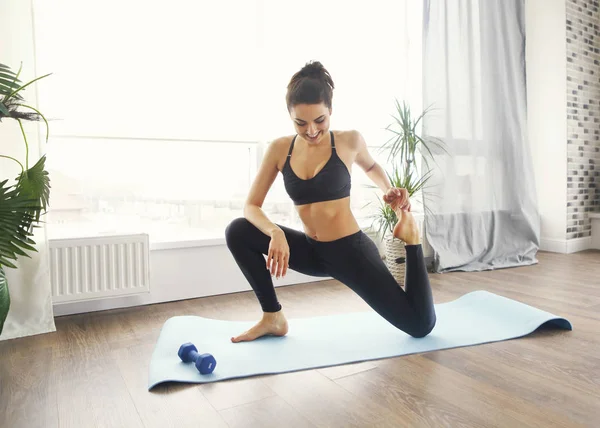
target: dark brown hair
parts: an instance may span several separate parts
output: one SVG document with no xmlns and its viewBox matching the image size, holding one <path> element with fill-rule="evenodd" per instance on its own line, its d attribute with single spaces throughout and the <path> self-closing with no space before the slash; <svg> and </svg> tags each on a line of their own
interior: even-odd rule
<svg viewBox="0 0 600 428">
<path fill-rule="evenodd" d="M 333 81 L 329 73 L 319 61 L 311 61 L 304 66 L 301 70 L 294 74 L 287 87 L 286 101 L 289 112 L 294 105 L 301 104 L 318 104 L 322 102 L 330 109 L 332 106 L 332 100 L 334 85 Z"/>
</svg>

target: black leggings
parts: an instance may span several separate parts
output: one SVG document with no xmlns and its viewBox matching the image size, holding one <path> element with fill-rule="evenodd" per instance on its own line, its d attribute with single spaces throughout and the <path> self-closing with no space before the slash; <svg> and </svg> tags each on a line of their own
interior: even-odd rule
<svg viewBox="0 0 600 428">
<path fill-rule="evenodd" d="M 313 240 L 304 233 L 284 226 L 278 225 L 284 231 L 290 250 L 289 268 L 304 274 L 317 277 L 331 277 L 345 284 L 361 297 L 367 304 L 394 326 L 414 337 L 423 337 L 430 333 L 436 322 L 436 318 L 431 290 L 421 245 L 406 245 L 405 292 L 399 285 L 381 259 L 375 243 L 362 231 L 333 241 L 325 242 Z M 270 272 L 266 267 L 265 257 L 268 253 L 270 238 L 244 218 L 236 218 L 226 228 L 226 242 L 235 260 L 254 291 L 264 312 L 277 312 L 282 308 L 277 299 Z"/>
</svg>

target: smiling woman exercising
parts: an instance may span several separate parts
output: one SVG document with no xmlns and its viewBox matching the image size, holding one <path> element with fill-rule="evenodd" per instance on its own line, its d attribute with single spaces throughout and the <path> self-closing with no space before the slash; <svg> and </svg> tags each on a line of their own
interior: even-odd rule
<svg viewBox="0 0 600 428">
<path fill-rule="evenodd" d="M 310 62 L 293 76 L 287 88 L 287 106 L 297 134 L 279 138 L 270 144 L 245 202 L 244 217 L 233 220 L 226 228 L 226 242 L 236 262 L 254 290 L 263 312 L 262 318 L 252 329 L 230 339 L 234 342 L 249 341 L 265 335 L 284 336 L 288 331 L 288 324 L 274 289 L 272 277 L 284 276 L 288 268 L 311 276 L 335 278 L 353 290 L 372 308 L 390 323 L 413 337 L 424 337 L 430 333 L 436 322 L 432 294 L 420 241 L 420 235 L 412 214 L 407 190 L 392 187 L 382 167 L 372 158 L 360 133 L 356 131 L 331 131 L 330 124 L 334 84 L 327 70 L 318 62 Z M 376 245 L 360 228 L 350 209 L 351 166 L 357 164 L 384 193 L 383 200 L 393 208 L 399 220 L 394 229 L 394 235 L 405 242 L 406 258 L 405 291 L 400 287 L 381 259 Z M 304 228 L 303 232 L 272 223 L 261 208 L 269 189 L 281 171 L 286 190 L 296 207 Z"/>
</svg>

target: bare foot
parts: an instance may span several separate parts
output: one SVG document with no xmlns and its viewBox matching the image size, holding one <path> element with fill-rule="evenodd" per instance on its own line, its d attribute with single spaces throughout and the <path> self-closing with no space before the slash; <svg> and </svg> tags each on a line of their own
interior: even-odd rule
<svg viewBox="0 0 600 428">
<path fill-rule="evenodd" d="M 236 337 L 231 337 L 231 342 L 235 343 L 254 340 L 258 338 L 266 335 L 283 336 L 287 334 L 288 330 L 288 324 L 281 310 L 274 313 L 263 313 L 262 319 L 257 324 L 247 331 Z"/>
<path fill-rule="evenodd" d="M 404 242 L 408 245 L 415 245 L 420 244 L 420 233 L 417 225 L 412 213 L 406 211 L 398 210 L 397 209 L 396 213 L 398 220 L 393 232 L 394 237 L 398 238 Z"/>
</svg>

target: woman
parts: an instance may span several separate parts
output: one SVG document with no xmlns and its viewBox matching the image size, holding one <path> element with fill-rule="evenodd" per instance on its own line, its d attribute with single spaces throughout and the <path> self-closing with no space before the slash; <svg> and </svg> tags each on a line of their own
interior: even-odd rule
<svg viewBox="0 0 600 428">
<path fill-rule="evenodd" d="M 226 229 L 226 242 L 234 258 L 255 292 L 263 311 L 262 319 L 252 328 L 236 337 L 231 338 L 232 342 L 250 341 L 265 335 L 284 336 L 288 331 L 288 324 L 276 296 L 271 276 L 284 276 L 289 268 L 305 274 L 320 277 L 330 276 L 347 285 L 378 313 L 396 327 L 414 337 L 423 337 L 430 333 L 436 321 L 432 295 L 420 242 L 420 235 L 412 215 L 407 190 L 392 187 L 383 169 L 371 156 L 361 135 L 356 131 L 329 131 L 334 85 L 330 75 L 320 62 L 311 62 L 293 76 L 288 86 L 286 100 L 297 134 L 275 140 L 268 147 L 261 166 L 248 194 L 244 209 L 244 217 L 233 220 Z M 393 234 L 405 242 L 406 254 L 405 291 L 400 287 L 381 259 L 376 245 L 360 228 L 350 209 L 351 165 L 356 163 L 384 193 L 383 199 L 394 209 L 399 220 Z M 304 233 L 271 222 L 261 208 L 268 191 L 281 171 L 286 190 L 294 203 L 304 226 Z"/>
</svg>

